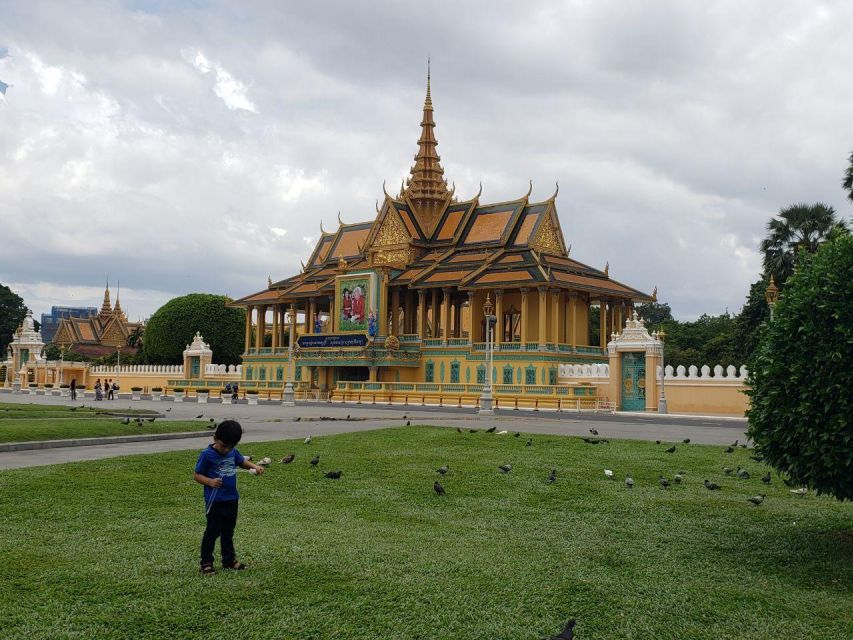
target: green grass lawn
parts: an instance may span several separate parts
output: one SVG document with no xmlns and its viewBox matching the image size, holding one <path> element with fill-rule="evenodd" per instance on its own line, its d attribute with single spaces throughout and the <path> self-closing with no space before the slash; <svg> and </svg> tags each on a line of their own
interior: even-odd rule
<svg viewBox="0 0 853 640">
<path fill-rule="evenodd" d="M 66 406 L 29 404 L 0 403 L 0 443 L 126 435 L 196 431 L 205 430 L 208 421 L 176 421 L 156 420 L 152 423 L 145 420 L 140 427 L 132 418 L 129 425 L 123 425 L 121 417 L 108 417 L 111 413 L 99 408 L 81 407 L 74 410 Z M 132 415 L 149 416 L 155 412 L 135 410 Z M 130 413 L 126 410 L 116 410 L 123 415 Z"/>
<path fill-rule="evenodd" d="M 827 498 L 793 496 L 776 476 L 768 489 L 756 478 L 764 471 L 743 449 L 727 456 L 719 446 L 679 445 L 676 455 L 663 454 L 665 446 L 625 440 L 591 446 L 576 438 L 537 435 L 531 448 L 524 439 L 421 426 L 315 438 L 309 446 L 298 440 L 244 445 L 241 452 L 276 460 L 263 478 L 240 473 L 241 506 L 235 546 L 248 571 L 203 577 L 197 573 L 198 549 L 204 522 L 202 488 L 191 480 L 196 450 L 0 472 L 0 618 L 7 638 L 223 638 L 523 640 L 556 633 L 568 617 L 578 618 L 578 639 L 849 640 L 853 634 L 853 507 Z M 755 474 L 750 481 L 724 477 L 720 468 L 742 464 Z M 435 468 L 450 465 L 444 498 L 434 495 Z M 686 484 L 663 490 L 656 479 L 686 470 Z M 724 485 L 721 492 L 708 492 L 701 484 L 706 477 Z M 323 479 L 322 469 L 343 469 L 341 481 Z M 764 505 L 755 508 L 745 498 L 767 492 Z M 298 456 L 290 466 L 276 461 L 289 451 Z M 621 481 L 629 471 L 637 485 L 629 491 Z M 544 482 L 552 467 L 559 471 L 555 485 Z M 312 454 L 321 455 L 319 470 L 307 465 Z M 619 481 L 605 479 L 603 468 L 613 468 Z M 514 467 L 506 477 L 496 467 L 506 462 Z"/>
</svg>

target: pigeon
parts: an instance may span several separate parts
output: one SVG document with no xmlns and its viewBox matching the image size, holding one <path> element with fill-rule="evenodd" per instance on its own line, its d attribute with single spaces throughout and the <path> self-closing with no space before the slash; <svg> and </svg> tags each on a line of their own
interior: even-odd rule
<svg viewBox="0 0 853 640">
<path fill-rule="evenodd" d="M 463 433 L 463 431 L 461 427 L 457 427 L 456 429 L 458 433 Z"/>
<path fill-rule="evenodd" d="M 605 467 L 604 472 L 604 473 L 607 478 L 614 479 L 614 472 L 610 469 L 606 469 Z"/>
<path fill-rule="evenodd" d="M 148 420 L 149 423 L 153 423 L 154 422 L 156 418 L 154 417 L 150 418 Z"/>
<path fill-rule="evenodd" d="M 475 433 L 479 430 L 475 429 L 469 429 L 469 433 Z"/>
<path fill-rule="evenodd" d="M 763 494 L 759 495 L 748 498 L 748 501 L 753 504 L 757 506 L 762 504 L 763 501 L 766 496 L 766 494 Z"/>
<path fill-rule="evenodd" d="M 729 446 L 733 448 L 738 446 L 739 442 L 739 440 L 737 439 L 730 445 Z"/>
<path fill-rule="evenodd" d="M 75 412 L 78 408 L 79 407 L 72 407 L 69 409 L 71 412 Z"/>
<path fill-rule="evenodd" d="M 733 472 L 733 470 L 732 469 L 728 467 L 724 467 L 723 469 L 724 473 L 726 476 L 730 476 Z"/>
<path fill-rule="evenodd" d="M 436 493 L 440 496 L 442 496 L 446 495 L 445 489 L 444 488 L 439 481 L 435 481 L 433 486 L 435 493 Z"/>
<path fill-rule="evenodd" d="M 525 446 L 527 447 L 531 447 L 532 445 L 532 438 L 528 438 L 528 439 Z"/>
<path fill-rule="evenodd" d="M 497 432 L 496 435 L 507 435 L 508 431 L 507 430 L 504 430 Z"/>
<path fill-rule="evenodd" d="M 442 466 L 435 471 L 441 475 L 445 475 L 449 470 L 448 465 L 444 465 Z"/>
<path fill-rule="evenodd" d="M 200 419 L 203 418 L 203 414 L 198 414 L 200 415 L 196 416 L 196 419 Z"/>
<path fill-rule="evenodd" d="M 496 429 L 496 426 L 492 426 L 492 427 L 486 430 L 485 432 L 488 433 L 494 433 Z"/>
<path fill-rule="evenodd" d="M 406 425 L 407 426 L 411 426 L 411 421 L 407 420 Z"/>
<path fill-rule="evenodd" d="M 406 418 L 407 420 L 407 415 L 405 415 L 401 418 L 405 420 Z"/>
<path fill-rule="evenodd" d="M 634 485 L 634 481 L 632 477 L 630 475 L 626 477 L 624 481 L 625 484 L 628 489 L 632 489 Z"/>
<path fill-rule="evenodd" d="M 172 409 L 172 407 L 170 407 L 166 409 L 166 412 L 170 412 Z"/>
<path fill-rule="evenodd" d="M 576 623 L 575 619 L 570 619 L 567 623 L 562 632 L 557 635 L 551 636 L 548 640 L 574 640 L 574 636 L 573 629 L 575 627 Z"/>
<path fill-rule="evenodd" d="M 296 416 L 298 417 L 294 417 L 293 421 L 296 422 L 300 422 L 302 418 L 300 417 L 302 416 Z"/>
<path fill-rule="evenodd" d="M 311 435 L 308 435 L 304 440 L 304 444 L 311 444 L 312 440 L 312 439 Z"/>
<path fill-rule="evenodd" d="M 770 484 L 771 482 L 771 473 L 768 471 L 761 479 L 761 481 L 765 484 Z"/>
<path fill-rule="evenodd" d="M 598 431 L 594 428 L 590 428 L 588 432 L 595 436 L 599 435 Z"/>
<path fill-rule="evenodd" d="M 733 453 L 734 449 L 733 447 L 729 446 L 723 451 L 728 454 L 729 454 Z"/>
<path fill-rule="evenodd" d="M 676 451 L 676 447 L 674 444 L 673 446 L 665 450 L 666 453 L 670 453 L 671 454 L 675 452 Z"/>
<path fill-rule="evenodd" d="M 684 444 L 688 444 L 692 441 L 691 440 L 690 438 L 686 438 L 682 440 L 683 445 Z"/>
<path fill-rule="evenodd" d="M 319 461 L 319 455 L 316 455 L 311 459 L 310 464 L 311 466 L 315 467 L 318 465 Z"/>
<path fill-rule="evenodd" d="M 669 488 L 671 484 L 669 480 L 664 477 L 661 476 L 659 480 L 659 484 L 665 489 Z"/>
<path fill-rule="evenodd" d="M 122 420 L 122 424 L 127 425 L 130 423 L 130 419 L 127 417 L 126 417 Z"/>
<path fill-rule="evenodd" d="M 675 474 L 673 480 L 676 484 L 682 484 L 684 479 L 682 474 Z"/>
<path fill-rule="evenodd" d="M 291 453 L 282 458 L 280 462 L 283 464 L 288 464 L 292 462 L 295 458 L 295 454 Z"/>
<path fill-rule="evenodd" d="M 595 438 L 583 437 L 582 439 L 585 443 L 589 444 L 593 444 L 593 445 L 605 442 L 607 442 L 607 440 L 599 438 Z"/>
<path fill-rule="evenodd" d="M 338 470 L 336 471 L 328 471 L 324 473 L 324 477 L 331 479 L 340 479 L 341 475 L 342 475 L 342 471 Z"/>
<path fill-rule="evenodd" d="M 514 435 L 514 437 L 518 438 L 521 435 L 520 432 L 515 432 Z"/>
<path fill-rule="evenodd" d="M 349 420 L 350 420 L 351 417 L 350 414 L 347 414 L 346 419 Z"/>
<path fill-rule="evenodd" d="M 556 469 L 552 469 L 547 481 L 549 485 L 550 484 L 553 484 L 556 480 Z"/>
<path fill-rule="evenodd" d="M 750 475 L 748 471 L 744 469 L 738 468 L 737 475 L 740 478 L 745 480 L 750 478 Z"/>
<path fill-rule="evenodd" d="M 790 490 L 791 493 L 802 497 L 806 495 L 808 491 L 809 490 L 805 487 L 801 487 L 801 488 Z"/>
<path fill-rule="evenodd" d="M 704 486 L 709 490 L 713 491 L 714 490 L 719 490 L 721 489 L 720 485 L 716 484 L 717 483 L 709 482 L 706 478 L 703 482 Z"/>
<path fill-rule="evenodd" d="M 210 418 L 209 421 L 210 422 L 212 423 L 216 421 L 215 420 L 214 418 Z"/>
<path fill-rule="evenodd" d="M 746 449 L 748 445 L 745 443 L 741 444 L 740 443 L 740 447 Z"/>
<path fill-rule="evenodd" d="M 655 444 L 659 445 L 661 444 L 661 440 L 657 440 L 656 439 Z"/>
<path fill-rule="evenodd" d="M 505 465 L 500 465 L 498 468 L 503 474 L 507 474 L 512 470 L 512 466 L 509 464 L 503 464 Z"/>
</svg>

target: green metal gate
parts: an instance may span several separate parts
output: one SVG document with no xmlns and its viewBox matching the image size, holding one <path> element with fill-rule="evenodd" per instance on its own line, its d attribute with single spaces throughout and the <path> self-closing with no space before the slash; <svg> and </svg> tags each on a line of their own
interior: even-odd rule
<svg viewBox="0 0 853 640">
<path fill-rule="evenodd" d="M 645 352 L 623 352 L 621 356 L 622 383 L 621 388 L 621 409 L 628 411 L 644 411 L 646 407 L 645 393 L 646 387 Z"/>
</svg>

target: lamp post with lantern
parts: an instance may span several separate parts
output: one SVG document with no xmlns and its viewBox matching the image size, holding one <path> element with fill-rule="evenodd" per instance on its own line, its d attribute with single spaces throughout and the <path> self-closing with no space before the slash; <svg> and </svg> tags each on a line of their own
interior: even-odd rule
<svg viewBox="0 0 853 640">
<path fill-rule="evenodd" d="M 486 333 L 486 372 L 483 390 L 480 399 L 479 415 L 494 415 L 491 377 L 493 362 L 494 328 L 496 321 L 496 317 L 492 314 L 494 307 L 487 292 L 487 297 L 483 307 Z"/>
<path fill-rule="evenodd" d="M 658 406 L 658 412 L 662 414 L 667 414 L 667 403 L 665 393 L 665 344 L 666 332 L 662 329 L 656 334 L 661 343 L 661 385 Z"/>
<path fill-rule="evenodd" d="M 288 311 L 288 331 L 289 335 L 288 354 L 288 378 L 286 382 L 282 396 L 282 401 L 281 406 L 291 407 L 295 405 L 295 397 L 293 383 L 295 375 L 294 350 L 294 340 L 296 313 L 295 305 L 291 304 Z"/>
<path fill-rule="evenodd" d="M 765 299 L 770 310 L 770 321 L 772 322 L 774 318 L 774 309 L 778 300 L 779 290 L 775 283 L 773 275 L 771 274 L 769 283 L 765 291 Z"/>
</svg>

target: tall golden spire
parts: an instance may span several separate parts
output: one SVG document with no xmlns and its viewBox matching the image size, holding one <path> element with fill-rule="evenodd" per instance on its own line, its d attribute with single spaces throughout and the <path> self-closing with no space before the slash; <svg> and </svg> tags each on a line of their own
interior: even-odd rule
<svg viewBox="0 0 853 640">
<path fill-rule="evenodd" d="M 115 306 L 112 313 L 122 321 L 128 321 L 120 305 L 120 282 L 119 280 L 117 290 L 116 301 Z"/>
<path fill-rule="evenodd" d="M 443 176 L 444 172 L 440 164 L 440 158 L 436 152 L 437 143 L 434 132 L 433 107 L 431 97 L 431 74 L 428 60 L 427 90 L 423 108 L 422 131 L 418 142 L 419 150 L 415 158 L 415 163 L 410 172 L 411 176 L 406 180 L 406 187 L 403 193 L 415 207 L 415 213 L 425 229 L 431 232 L 450 200 L 452 195 Z"/>
<path fill-rule="evenodd" d="M 102 306 L 100 311 L 99 316 L 102 320 L 107 320 L 113 313 L 110 301 L 110 297 L 108 281 L 107 280 Z"/>
</svg>

